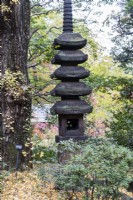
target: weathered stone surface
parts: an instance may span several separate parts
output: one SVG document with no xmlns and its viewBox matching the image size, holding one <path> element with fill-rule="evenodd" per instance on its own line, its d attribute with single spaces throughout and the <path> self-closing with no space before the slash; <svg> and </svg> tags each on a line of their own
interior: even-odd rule
<svg viewBox="0 0 133 200">
<path fill-rule="evenodd" d="M 89 104 L 82 100 L 71 100 L 65 101 L 65 100 L 63 101 L 58 101 L 51 109 L 51 113 L 54 114 L 80 114 L 91 113 L 93 108 L 91 107 L 93 106 L 87 105 Z"/>
<path fill-rule="evenodd" d="M 72 139 L 74 141 L 83 141 L 88 139 L 88 136 L 86 135 L 82 135 L 84 136 L 56 136 L 55 141 L 56 139 L 56 143 L 58 143 L 62 141 Z"/>
<path fill-rule="evenodd" d="M 51 95 L 54 96 L 69 96 L 67 95 L 74 96 L 83 96 L 88 95 L 90 94 L 92 90 L 88 87 L 84 84 L 86 83 L 78 82 L 61 82 L 63 83 L 59 83 L 51 92 Z"/>
<path fill-rule="evenodd" d="M 70 0 L 64 0 L 64 5 L 63 20 L 63 32 L 73 32 L 73 28 L 72 15 L 72 1 Z"/>
<path fill-rule="evenodd" d="M 54 44 L 57 49 L 62 49 L 66 50 L 64 49 L 68 50 L 71 49 L 69 50 L 74 49 L 80 49 L 84 47 L 86 45 L 87 41 L 86 39 L 82 38 L 82 36 L 78 33 L 65 33 L 61 34 L 58 38 L 55 39 Z"/>
<path fill-rule="evenodd" d="M 66 66 L 68 62 L 69 63 L 78 64 L 83 63 L 87 60 L 88 56 L 88 55 L 83 53 L 82 51 L 78 50 L 73 50 L 75 51 L 71 50 L 72 51 L 68 50 L 63 50 L 61 51 L 57 54 L 55 56 L 53 60 L 52 59 L 52 64 L 66 64 Z"/>
<path fill-rule="evenodd" d="M 63 33 L 59 37 L 54 40 L 54 45 L 55 49 L 60 50 L 55 56 L 51 63 L 61 65 L 51 76 L 51 78 L 55 78 L 63 81 L 57 85 L 51 92 L 51 96 L 57 96 L 61 97 L 61 101 L 56 102 L 54 106 L 50 109 L 52 114 L 58 114 L 59 130 L 59 136 L 56 137 L 56 142 L 59 142 L 63 140 L 73 139 L 74 140 L 85 140 L 88 138 L 84 134 L 84 123 L 83 118 L 85 113 L 92 113 L 92 107 L 82 100 L 80 100 L 80 96 L 84 96 L 91 93 L 91 89 L 82 82 L 79 82 L 79 79 L 85 78 L 89 76 L 90 72 L 82 67 L 77 65 L 83 63 L 88 59 L 88 55 L 79 50 L 86 45 L 87 40 L 83 38 L 79 33 L 73 33 L 72 10 L 72 0 L 64 0 L 64 10 L 63 17 L 64 15 L 63 24 Z"/>
<path fill-rule="evenodd" d="M 72 78 L 81 79 L 85 78 L 89 76 L 90 72 L 82 67 L 72 66 L 62 66 L 64 67 L 59 67 L 53 74 L 51 77 L 52 78 L 56 78 L 61 80 L 63 79 L 67 79 L 68 77 L 68 79 Z"/>
</svg>

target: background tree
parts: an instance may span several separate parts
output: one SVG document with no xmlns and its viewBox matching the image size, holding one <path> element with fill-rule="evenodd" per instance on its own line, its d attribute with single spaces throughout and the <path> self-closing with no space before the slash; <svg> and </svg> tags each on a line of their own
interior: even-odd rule
<svg viewBox="0 0 133 200">
<path fill-rule="evenodd" d="M 132 68 L 133 58 L 133 42 L 132 38 L 133 32 L 133 4 L 132 0 L 128 0 L 124 2 L 121 7 L 121 11 L 117 16 L 113 16 L 116 22 L 116 25 L 113 26 L 114 31 L 115 29 L 116 35 L 113 39 L 115 46 L 112 50 L 112 53 L 116 61 L 119 61 L 121 67 L 124 67 L 125 70 L 131 73 L 133 72 L 133 66 Z"/>
<path fill-rule="evenodd" d="M 133 134 L 132 136 L 133 128 L 132 120 L 133 118 L 133 109 L 132 105 L 133 95 L 133 65 L 132 67 L 133 61 L 133 38 L 132 40 L 133 32 L 133 16 L 132 12 L 133 8 L 133 1 L 131 0 L 126 0 L 122 5 L 122 10 L 117 16 L 113 16 L 116 21 L 116 25 L 113 27 L 115 30 L 117 34 L 116 35 L 113 39 L 115 45 L 113 49 L 112 50 L 112 54 L 115 61 L 116 62 L 117 62 L 119 67 L 124 69 L 125 73 L 125 75 L 129 77 L 127 78 L 122 78 L 118 81 L 120 82 L 122 86 L 120 90 L 120 101 L 123 102 L 123 106 L 119 112 L 115 112 L 114 110 L 113 115 L 114 119 L 112 122 L 110 126 L 110 132 L 107 132 L 109 136 L 114 138 L 120 145 L 123 145 L 133 149 Z"/>
<path fill-rule="evenodd" d="M 0 0 L 0 17 L 1 21 L 0 26 L 0 70 L 0 86 L 1 96 L 0 100 L 2 128 L 1 136 L 2 138 L 2 151 L 3 163 L 7 165 L 8 167 L 15 166 L 16 160 L 17 151 L 14 146 L 18 144 L 23 146 L 23 151 L 28 151 L 25 148 L 25 143 L 30 136 L 30 125 L 31 105 L 31 101 L 29 84 L 29 80 L 27 70 L 27 56 L 29 40 L 30 16 L 30 0 Z M 23 156 L 21 156 L 21 164 L 26 162 L 26 158 Z"/>
</svg>

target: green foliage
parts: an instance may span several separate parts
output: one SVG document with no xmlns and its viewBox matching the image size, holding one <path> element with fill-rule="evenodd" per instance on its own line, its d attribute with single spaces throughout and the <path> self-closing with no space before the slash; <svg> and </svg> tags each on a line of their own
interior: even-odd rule
<svg viewBox="0 0 133 200">
<path fill-rule="evenodd" d="M 131 11 L 131 10 L 133 7 L 133 0 L 126 0 L 125 2 L 127 10 L 130 11 Z"/>
<path fill-rule="evenodd" d="M 87 120 L 93 122 L 94 124 L 97 120 L 101 120 L 108 124 L 113 120 L 113 112 L 117 113 L 123 107 L 125 103 L 125 98 L 127 94 L 128 96 L 130 92 L 130 88 L 132 88 L 132 76 L 124 73 L 123 69 L 119 68 L 117 64 L 115 64 L 112 58 L 108 56 L 104 56 L 98 55 L 98 59 L 92 61 L 92 65 L 90 67 L 89 64 L 92 60 L 89 60 L 85 67 L 88 68 L 91 72 L 90 77 L 86 78 L 85 83 L 90 87 L 91 87 L 93 92 L 90 98 L 94 109 L 92 113 L 88 115 L 87 116 Z M 129 89 L 129 85 L 129 84 L 131 85 Z"/>
<path fill-rule="evenodd" d="M 110 128 L 111 129 L 110 132 L 107 132 L 107 136 L 109 137 L 113 137 L 117 142 L 119 144 L 128 147 L 132 150 L 133 150 L 133 108 L 131 107 L 126 107 L 124 108 L 116 114 L 114 114 L 114 121 L 111 123 Z"/>
<path fill-rule="evenodd" d="M 113 39 L 113 41 L 115 45 L 113 49 L 112 50 L 112 54 L 115 60 L 120 62 L 119 63 L 120 67 L 124 68 L 125 71 L 131 73 L 133 73 L 132 63 L 133 63 L 132 55 L 133 49 L 133 42 L 132 38 L 133 32 L 132 33 L 133 21 L 133 1 L 131 0 L 127 0 L 123 2 L 123 3 L 121 11 L 117 16 L 113 16 L 116 21 L 116 25 L 113 28 L 117 34 L 116 35 Z"/>
<path fill-rule="evenodd" d="M 48 12 L 47 11 L 43 6 L 36 6 L 32 8 L 31 23 L 31 35 L 28 54 L 29 60 L 29 76 L 31 83 L 34 88 L 35 94 L 35 98 L 33 98 L 33 104 L 40 103 L 44 104 L 46 101 L 51 102 L 51 100 L 50 96 L 46 97 L 48 92 L 52 90 L 55 84 L 55 81 L 51 81 L 50 75 L 55 67 L 51 65 L 51 61 L 55 54 L 55 51 L 53 47 L 53 42 L 54 40 L 60 32 L 60 26 L 61 22 L 60 18 L 60 14 L 56 14 L 54 11 Z M 37 2 L 38 5 L 40 3 L 38 2 Z M 36 4 L 36 2 L 32 2 L 34 3 Z M 42 98 L 38 98 L 38 96 L 40 97 Z"/>
<path fill-rule="evenodd" d="M 132 110 L 132 106 L 133 80 L 133 76 L 130 75 L 133 74 L 133 69 L 132 65 L 133 61 L 132 57 L 133 47 L 132 33 L 133 23 L 133 1 L 131 0 L 126 0 L 123 4 L 122 10 L 119 14 L 119 16 L 115 16 L 117 23 L 115 27 L 117 32 L 117 36 L 113 38 L 115 46 L 112 50 L 112 51 L 114 58 L 118 63 L 120 67 L 124 69 L 124 70 L 128 76 L 127 78 L 122 78 L 118 81 L 121 82 L 120 97 L 120 101 L 124 104 L 118 112 L 115 112 L 115 110 L 112 112 L 113 116 L 113 120 L 111 123 L 110 127 L 111 131 L 106 134 L 110 137 L 113 137 L 118 143 L 122 145 L 127 146 L 132 149 L 133 149 L 133 141 L 132 134 L 133 130 L 132 123 L 133 117 Z"/>
<path fill-rule="evenodd" d="M 90 59 L 93 59 L 93 61 L 98 59 L 98 52 L 100 47 L 99 46 L 99 45 L 92 36 L 91 33 L 91 32 L 87 26 L 86 24 L 79 22 L 78 23 L 78 27 L 77 25 L 74 29 L 74 32 L 77 32 L 81 34 L 82 36 L 83 37 L 87 39 L 87 43 L 83 50 L 83 52 L 87 53 L 88 55 L 89 53 L 88 58 L 90 62 Z"/>
<path fill-rule="evenodd" d="M 60 156 L 64 156 L 64 162 L 55 165 L 51 167 L 49 166 L 44 169 L 40 169 L 39 174 L 41 178 L 45 181 L 50 181 L 49 177 L 51 176 L 51 182 L 55 182 L 56 187 L 69 193 L 71 191 L 78 191 L 83 193 L 88 194 L 88 199 L 100 198 L 109 199 L 109 198 L 113 199 L 117 199 L 119 194 L 119 188 L 127 188 L 128 184 L 132 177 L 133 163 L 133 152 L 123 147 L 118 145 L 112 141 L 107 139 L 99 138 L 89 138 L 88 141 L 80 143 L 72 142 L 71 140 L 66 142 L 61 142 L 58 149 L 60 152 Z"/>
<path fill-rule="evenodd" d="M 119 188 L 123 187 L 127 187 L 133 164 L 133 153 L 126 149 L 105 139 L 98 139 L 90 138 L 85 144 L 81 145 L 78 151 L 77 155 L 75 154 L 70 161 L 69 161 L 64 165 L 60 165 L 59 170 L 55 173 L 56 179 L 56 183 L 59 188 L 66 190 L 76 190 L 83 191 L 87 190 L 92 192 L 93 198 L 103 197 L 108 198 L 110 197 L 115 198 L 118 194 Z M 75 152 L 77 152 L 77 148 L 76 150 Z"/>
<path fill-rule="evenodd" d="M 29 50 L 29 60 L 31 63 L 36 62 L 34 63 L 50 62 L 53 57 L 54 53 L 53 43 L 54 39 L 59 31 L 58 32 L 58 22 L 60 25 L 60 17 L 59 13 L 58 15 L 53 12 L 54 13 L 47 14 L 47 12 L 44 7 L 36 6 L 32 9 L 31 24 L 31 34 Z M 56 20 L 56 25 L 57 27 L 55 27 L 55 18 Z"/>
<path fill-rule="evenodd" d="M 56 151 L 53 144 L 50 144 L 46 146 L 46 144 L 44 144 L 44 141 L 38 137 L 36 136 L 37 137 L 33 137 L 32 144 L 32 151 L 33 163 L 42 163 L 51 162 L 55 162 L 56 158 L 57 159 L 56 155 Z"/>
</svg>

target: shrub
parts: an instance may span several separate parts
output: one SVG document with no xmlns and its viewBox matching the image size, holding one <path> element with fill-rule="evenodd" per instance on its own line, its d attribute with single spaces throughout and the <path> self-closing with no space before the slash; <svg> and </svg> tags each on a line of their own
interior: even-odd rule
<svg viewBox="0 0 133 200">
<path fill-rule="evenodd" d="M 114 115 L 114 119 L 111 124 L 110 127 L 111 131 L 107 133 L 107 137 L 114 138 L 115 141 L 117 141 L 117 143 L 126 147 L 129 147 L 132 151 L 133 149 L 133 108 L 131 107 L 125 107 L 119 112 L 115 114 Z"/>
<path fill-rule="evenodd" d="M 39 136 L 34 136 L 32 142 L 32 151 L 33 163 L 37 163 L 39 162 L 43 163 L 50 162 L 55 162 L 55 160 L 57 160 L 57 159 L 56 154 L 57 156 L 56 149 L 54 148 L 54 144 L 50 143 L 46 145 L 46 143 L 45 139 L 43 140 L 38 137 Z"/>
<path fill-rule="evenodd" d="M 54 176 L 56 185 L 60 189 L 67 191 L 71 190 L 76 191 L 84 192 L 90 196 L 90 199 L 97 199 L 101 198 L 106 199 L 117 199 L 119 192 L 119 188 L 126 188 L 131 180 L 131 177 L 133 169 L 133 152 L 124 147 L 118 145 L 114 143 L 107 139 L 97 138 L 91 138 L 83 144 L 78 144 L 70 142 L 64 142 L 60 144 L 61 153 L 64 151 L 68 153 L 69 149 L 72 152 L 71 157 L 67 162 L 63 164 L 63 163 L 58 166 L 54 172 Z"/>
</svg>

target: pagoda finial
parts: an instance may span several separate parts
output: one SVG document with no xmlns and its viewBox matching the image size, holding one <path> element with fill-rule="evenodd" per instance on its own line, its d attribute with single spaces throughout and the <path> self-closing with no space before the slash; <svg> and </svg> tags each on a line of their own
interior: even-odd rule
<svg viewBox="0 0 133 200">
<path fill-rule="evenodd" d="M 73 28 L 72 13 L 72 0 L 64 0 L 64 12 L 63 27 L 63 32 L 73 32 Z"/>
</svg>

